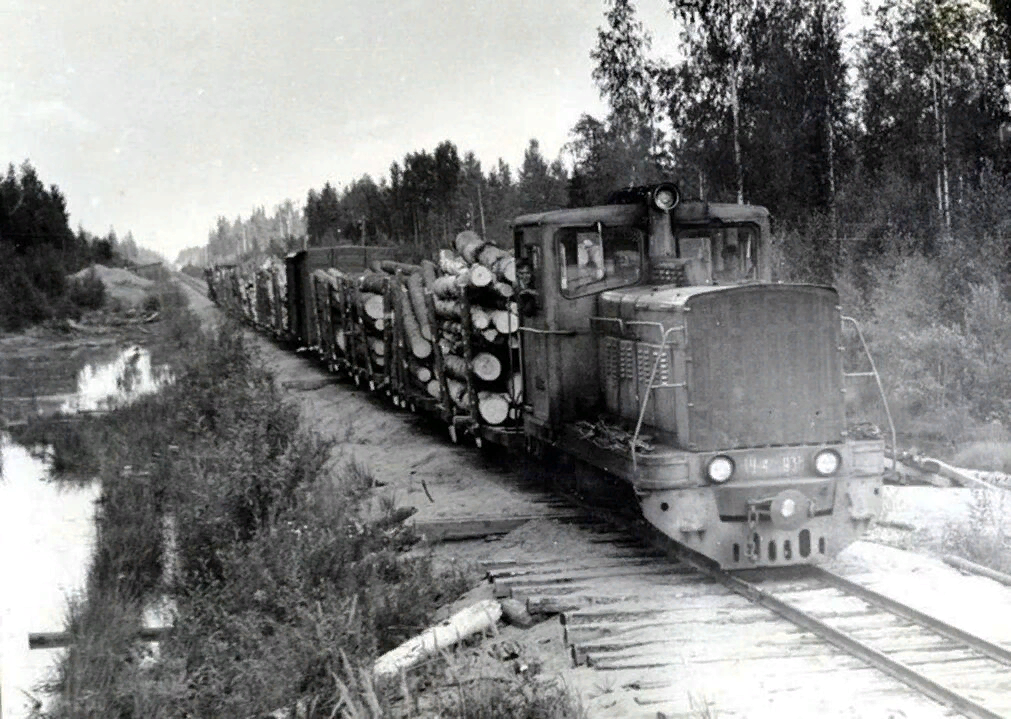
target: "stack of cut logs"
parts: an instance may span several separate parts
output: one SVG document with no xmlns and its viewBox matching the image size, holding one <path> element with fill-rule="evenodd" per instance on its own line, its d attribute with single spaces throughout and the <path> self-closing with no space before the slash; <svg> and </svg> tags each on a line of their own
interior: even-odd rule
<svg viewBox="0 0 1011 719">
<path fill-rule="evenodd" d="M 427 260 L 416 266 L 383 260 L 374 267 L 376 277 L 395 275 L 402 280 L 391 287 L 397 316 L 402 318 L 403 337 L 408 357 L 404 370 L 408 380 L 418 389 L 437 399 L 443 397 L 443 385 L 455 412 L 476 415 L 484 424 L 501 425 L 519 419 L 522 400 L 522 382 L 519 372 L 519 317 L 514 299 L 515 265 L 511 254 L 483 240 L 473 231 L 464 231 L 455 238 L 455 251 L 441 250 L 438 265 Z M 370 291 L 365 279 L 361 289 Z"/>
<path fill-rule="evenodd" d="M 357 311 L 359 320 L 363 329 L 363 345 L 358 345 L 358 352 L 362 355 L 367 354 L 373 369 L 378 371 L 386 366 L 388 352 L 386 326 L 387 318 L 385 297 L 389 289 L 390 277 L 381 272 L 368 272 L 361 278 L 356 298 L 358 304 Z"/>
</svg>

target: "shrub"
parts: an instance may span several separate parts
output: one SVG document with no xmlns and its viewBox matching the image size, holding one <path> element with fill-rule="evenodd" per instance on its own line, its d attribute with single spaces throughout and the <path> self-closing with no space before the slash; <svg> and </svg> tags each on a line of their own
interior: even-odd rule
<svg viewBox="0 0 1011 719">
<path fill-rule="evenodd" d="M 48 297 L 33 283 L 24 259 L 9 249 L 0 246 L 0 267 L 5 268 L 0 274 L 0 329 L 7 331 L 16 331 L 49 318 L 54 314 Z"/>
<path fill-rule="evenodd" d="M 81 278 L 73 279 L 68 283 L 67 292 L 69 299 L 73 304 L 85 309 L 100 309 L 106 301 L 106 286 L 93 268 Z"/>
<path fill-rule="evenodd" d="M 157 294 L 149 293 L 144 298 L 141 305 L 142 312 L 151 313 L 161 311 L 161 300 Z"/>
<path fill-rule="evenodd" d="M 1011 510 L 1011 494 L 1000 488 L 973 489 L 969 509 L 969 526 L 950 525 L 945 528 L 944 545 L 946 550 L 977 563 L 999 571 L 1011 572 L 1011 547 L 1009 533 L 1008 517 Z"/>
</svg>

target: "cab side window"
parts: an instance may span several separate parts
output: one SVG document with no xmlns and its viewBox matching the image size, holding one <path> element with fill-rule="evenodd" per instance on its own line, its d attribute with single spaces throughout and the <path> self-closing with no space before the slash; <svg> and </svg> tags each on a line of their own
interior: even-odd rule
<svg viewBox="0 0 1011 719">
<path fill-rule="evenodd" d="M 716 228 L 699 228 L 683 229 L 678 232 L 678 240 L 681 257 L 700 259 L 708 267 L 713 282 L 717 284 L 730 284 L 757 279 L 757 261 L 758 233 L 757 228 L 751 225 L 735 225 Z"/>
<path fill-rule="evenodd" d="M 599 223 L 595 226 L 560 228 L 556 234 L 561 287 L 563 295 L 571 298 L 636 283 L 640 279 L 642 268 L 642 247 L 644 234 L 640 229 L 629 227 L 606 227 Z"/>
</svg>

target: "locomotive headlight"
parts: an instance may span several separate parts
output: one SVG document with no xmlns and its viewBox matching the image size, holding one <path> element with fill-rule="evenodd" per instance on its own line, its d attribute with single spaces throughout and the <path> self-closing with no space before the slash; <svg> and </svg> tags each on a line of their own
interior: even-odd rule
<svg viewBox="0 0 1011 719">
<path fill-rule="evenodd" d="M 829 476 L 837 472 L 841 463 L 841 457 L 835 450 L 829 449 L 824 449 L 815 456 L 814 465 L 816 473 L 822 476 Z"/>
<path fill-rule="evenodd" d="M 706 472 L 709 479 L 716 483 L 722 483 L 727 481 L 732 475 L 734 471 L 734 464 L 731 458 L 724 456 L 716 456 L 709 461 L 706 467 Z"/>
<path fill-rule="evenodd" d="M 790 518 L 796 513 L 796 503 L 794 499 L 790 498 L 786 498 L 780 505 L 780 514 L 785 520 Z"/>
<path fill-rule="evenodd" d="M 675 185 L 667 183 L 658 186 L 653 192 L 653 202 L 656 207 L 663 211 L 668 212 L 674 208 L 678 203 L 680 198 L 679 193 Z"/>
</svg>

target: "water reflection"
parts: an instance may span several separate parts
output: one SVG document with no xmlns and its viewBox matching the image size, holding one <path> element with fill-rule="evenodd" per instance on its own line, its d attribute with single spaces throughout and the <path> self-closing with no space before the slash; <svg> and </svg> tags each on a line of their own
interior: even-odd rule
<svg viewBox="0 0 1011 719">
<path fill-rule="evenodd" d="M 113 362 L 99 366 L 88 364 L 78 373 L 76 394 L 66 401 L 60 409 L 65 413 L 104 410 L 127 403 L 142 395 L 155 392 L 164 384 L 173 380 L 168 364 L 153 368 L 150 353 L 142 347 L 132 346 L 122 351 Z"/>
<path fill-rule="evenodd" d="M 3 719 L 29 717 L 35 685 L 46 679 L 61 650 L 28 650 L 29 632 L 60 631 L 64 628 L 68 598 L 82 593 L 95 540 L 95 501 L 101 492 L 97 482 L 84 486 L 49 481 L 48 463 L 34 457 L 4 434 L 0 434 L 0 546 L 0 639 L 0 698 L 3 708 Z"/>
</svg>

